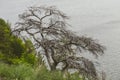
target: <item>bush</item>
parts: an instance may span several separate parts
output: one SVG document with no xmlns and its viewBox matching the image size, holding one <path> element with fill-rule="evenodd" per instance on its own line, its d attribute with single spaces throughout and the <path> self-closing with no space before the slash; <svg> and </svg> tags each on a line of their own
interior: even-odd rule
<svg viewBox="0 0 120 80">
<path fill-rule="evenodd" d="M 35 53 L 36 53 L 34 49 L 34 47 L 31 41 L 29 40 L 27 40 L 24 42 L 19 38 L 16 36 L 12 34 L 11 33 L 10 25 L 2 19 L 0 19 L 0 61 L 2 61 L 9 64 L 17 64 L 24 63 L 34 65 L 36 62 L 36 58 Z"/>
<path fill-rule="evenodd" d="M 30 65 L 33 66 L 37 65 L 37 57 L 33 54 L 31 54 L 23 53 L 21 57 L 19 58 L 14 58 L 7 60 L 9 61 L 13 64 L 17 65 L 22 64 Z"/>
<path fill-rule="evenodd" d="M 48 71 L 45 66 L 42 65 L 41 67 L 33 68 L 32 66 L 24 64 L 16 65 L 10 65 L 2 63 L 0 65 L 0 76 L 1 80 L 83 80 L 81 79 L 80 79 L 78 74 L 70 75 L 65 78 L 64 79 L 64 74 L 60 71 Z"/>
<path fill-rule="evenodd" d="M 63 78 L 63 74 L 59 71 L 49 71 L 44 67 L 46 66 L 41 66 L 40 68 L 36 69 L 36 73 L 34 75 L 31 80 L 66 80 Z"/>
<path fill-rule="evenodd" d="M 82 80 L 77 73 L 73 74 L 72 75 L 68 73 L 69 74 L 65 76 L 67 77 L 64 77 L 65 75 L 63 72 L 55 70 L 56 71 L 48 71 L 45 66 L 41 66 L 40 68 L 36 69 L 35 73 L 31 79 L 32 80 Z"/>
<path fill-rule="evenodd" d="M 26 80 L 28 78 L 33 74 L 33 70 L 31 66 L 22 64 L 20 65 L 11 65 L 3 64 L 4 63 L 0 64 L 0 75 L 2 78 L 2 80 Z"/>
</svg>

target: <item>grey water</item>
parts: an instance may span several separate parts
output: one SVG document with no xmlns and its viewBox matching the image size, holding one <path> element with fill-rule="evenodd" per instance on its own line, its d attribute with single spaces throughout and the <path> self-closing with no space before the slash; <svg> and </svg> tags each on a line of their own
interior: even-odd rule
<svg viewBox="0 0 120 80">
<path fill-rule="evenodd" d="M 37 6 L 44 5 L 49 6 L 53 5 L 65 13 L 69 16 L 70 16 L 70 20 L 68 22 L 74 27 L 71 27 L 72 30 L 78 34 L 87 36 L 92 37 L 94 38 L 92 39 L 96 39 L 107 48 L 104 55 L 100 56 L 97 60 L 100 64 L 100 67 L 105 71 L 107 76 L 107 80 L 120 80 L 120 1 L 118 0 L 0 0 L 0 17 L 5 19 L 12 23 L 13 28 L 14 27 L 14 23 L 18 20 L 18 14 L 22 13 L 25 10 L 30 6 Z"/>
</svg>

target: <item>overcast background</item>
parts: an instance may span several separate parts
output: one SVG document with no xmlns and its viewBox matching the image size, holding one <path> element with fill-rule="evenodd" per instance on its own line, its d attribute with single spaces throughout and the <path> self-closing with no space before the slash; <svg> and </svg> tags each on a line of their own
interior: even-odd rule
<svg viewBox="0 0 120 80">
<path fill-rule="evenodd" d="M 13 27 L 14 27 L 15 22 L 18 21 L 18 14 L 22 13 L 25 10 L 30 6 L 35 5 L 33 6 L 42 5 L 50 6 L 53 5 L 57 7 L 57 8 L 61 10 L 69 16 L 70 16 L 70 18 L 69 23 L 73 26 L 72 29 L 73 30 L 79 34 L 85 35 L 93 38 L 99 40 L 100 43 L 106 46 L 107 50 L 106 50 L 104 55 L 99 58 L 98 57 L 98 61 L 101 65 L 99 66 L 106 72 L 107 76 L 107 80 L 120 80 L 120 0 L 0 0 L 0 17 L 11 22 Z"/>
</svg>

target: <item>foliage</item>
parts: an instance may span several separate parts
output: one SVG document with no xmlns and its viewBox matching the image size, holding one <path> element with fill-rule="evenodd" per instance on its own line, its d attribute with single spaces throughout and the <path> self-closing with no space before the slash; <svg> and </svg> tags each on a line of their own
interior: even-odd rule
<svg viewBox="0 0 120 80">
<path fill-rule="evenodd" d="M 63 71 L 68 69 L 70 68 L 74 68 L 78 70 L 83 76 L 89 79 L 96 80 L 98 80 L 98 75 L 97 75 L 95 67 L 92 61 L 83 57 L 76 57 L 76 54 L 80 53 L 84 51 L 88 51 L 88 52 L 93 54 L 94 56 L 98 56 L 104 53 L 104 47 L 94 40 L 88 37 L 83 36 L 79 36 L 66 28 L 69 26 L 66 22 L 67 19 L 69 19 L 69 17 L 65 15 L 65 14 L 54 7 L 52 6 L 48 7 L 30 7 L 27 11 L 20 15 L 19 16 L 20 20 L 17 24 L 13 31 L 13 33 L 17 35 L 18 36 L 22 36 L 22 33 L 24 33 L 27 35 L 25 36 L 29 35 L 29 38 L 31 38 L 35 47 L 36 50 L 46 57 L 46 61 L 48 64 L 51 70 L 55 70 L 57 65 L 61 62 L 63 62 L 65 65 L 63 69 L 62 69 Z M 25 37 L 23 37 L 23 38 L 27 38 Z"/>
<path fill-rule="evenodd" d="M 0 51 L 4 56 L 4 57 L 8 58 L 13 57 L 19 57 L 22 53 L 24 50 L 22 49 L 24 49 L 22 44 L 23 44 L 21 39 L 18 38 L 12 35 L 10 35 L 11 33 L 10 27 L 8 23 L 7 23 L 2 19 L 0 19 Z"/>
<path fill-rule="evenodd" d="M 20 58 L 11 59 L 13 60 L 11 61 L 15 64 L 19 64 L 24 63 L 28 64 L 33 65 L 33 66 L 37 64 L 38 60 L 37 62 L 38 58 L 36 56 L 36 51 L 35 51 L 33 46 L 30 40 L 25 40 L 25 44 L 23 45 L 24 47 L 24 51 L 20 57 Z"/>
<path fill-rule="evenodd" d="M 66 76 L 63 72 L 55 70 L 53 71 L 49 71 L 44 67 L 46 66 L 41 66 L 41 67 L 37 69 L 37 73 L 33 78 L 33 80 L 82 80 L 76 72 L 76 74 L 72 74 L 72 75 L 68 73 L 67 74 Z"/>
<path fill-rule="evenodd" d="M 29 65 L 24 64 L 16 65 L 10 65 L 2 63 L 0 63 L 0 79 L 5 80 L 83 80 L 79 78 L 78 74 L 73 75 L 71 76 L 67 76 L 65 79 L 62 72 L 60 71 L 49 71 L 44 67 L 46 66 L 42 66 L 35 68 L 34 68 Z"/>
<path fill-rule="evenodd" d="M 34 66 L 37 65 L 37 59 L 35 55 L 33 54 L 25 54 L 27 53 L 23 54 L 22 55 L 20 58 L 13 58 L 11 59 L 10 57 L 9 61 L 13 64 L 19 65 L 20 64 L 26 64 Z"/>
<path fill-rule="evenodd" d="M 25 47 L 23 42 L 20 38 L 16 37 L 15 37 L 11 39 L 11 42 L 10 47 L 12 48 L 12 52 L 10 53 L 14 54 L 11 56 L 15 55 L 13 56 L 19 58 L 23 55 L 21 54 L 25 52 Z"/>
<path fill-rule="evenodd" d="M 26 80 L 26 78 L 31 76 L 33 72 L 33 68 L 32 70 L 31 66 L 22 64 L 20 65 L 10 65 L 1 63 L 0 66 L 0 76 L 2 79 L 3 80 Z"/>
<path fill-rule="evenodd" d="M 31 42 L 30 40 L 25 40 L 25 42 L 24 42 L 18 37 L 12 34 L 11 33 L 10 25 L 7 23 L 2 19 L 0 19 L 0 61 L 2 61 L 6 63 L 13 64 L 19 64 L 24 63 L 34 65 L 37 61 L 36 54 L 34 53 L 36 53 L 34 49 L 34 47 Z"/>
<path fill-rule="evenodd" d="M 2 19 L 0 19 L 0 52 L 5 53 L 3 54 L 11 52 L 9 51 L 10 47 L 9 45 L 10 43 L 10 39 L 9 38 L 10 34 L 10 30 L 8 26 L 9 26 L 8 23 L 7 23 Z"/>
</svg>

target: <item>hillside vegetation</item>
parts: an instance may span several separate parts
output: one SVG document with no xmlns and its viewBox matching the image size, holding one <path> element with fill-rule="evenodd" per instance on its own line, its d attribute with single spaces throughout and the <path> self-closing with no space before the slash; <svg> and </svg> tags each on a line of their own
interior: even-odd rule
<svg viewBox="0 0 120 80">
<path fill-rule="evenodd" d="M 56 71 L 51 71 L 47 70 L 47 69 L 42 62 L 42 61 L 41 57 L 36 57 L 36 52 L 30 40 L 26 40 L 24 41 L 22 40 L 18 37 L 11 34 L 10 24 L 6 22 L 2 19 L 0 19 L 0 80 L 82 80 L 77 73 L 76 73 L 72 75 L 71 76 L 68 72 L 64 73 L 60 71 L 54 70 Z"/>
</svg>

